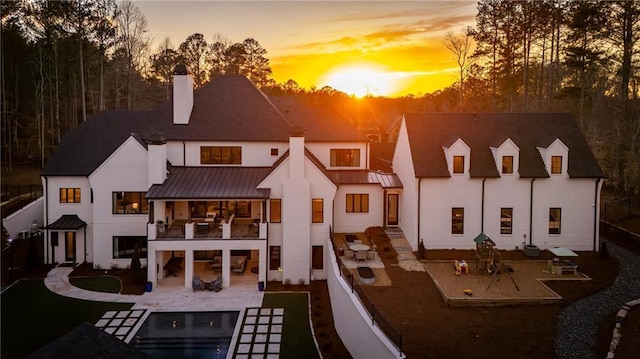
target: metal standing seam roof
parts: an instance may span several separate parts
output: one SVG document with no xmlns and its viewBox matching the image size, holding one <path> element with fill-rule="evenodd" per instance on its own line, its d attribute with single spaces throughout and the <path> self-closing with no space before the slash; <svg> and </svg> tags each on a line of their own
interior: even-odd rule
<svg viewBox="0 0 640 359">
<path fill-rule="evenodd" d="M 146 199 L 209 199 L 213 198 L 230 199 L 268 199 L 270 195 L 270 190 L 255 188 L 270 171 L 271 167 L 175 167 L 173 173 L 161 184 L 152 185 L 146 195 Z"/>
<path fill-rule="evenodd" d="M 80 229 L 88 224 L 82 220 L 76 215 L 73 215 L 64 215 L 60 217 L 60 218 L 49 225 L 44 228 L 50 230 Z"/>
<path fill-rule="evenodd" d="M 403 186 L 400 180 L 396 174 L 392 174 L 366 170 L 335 170 L 328 173 L 333 177 L 335 183 L 344 185 L 349 184 L 379 184 L 384 188 L 402 188 Z"/>
</svg>

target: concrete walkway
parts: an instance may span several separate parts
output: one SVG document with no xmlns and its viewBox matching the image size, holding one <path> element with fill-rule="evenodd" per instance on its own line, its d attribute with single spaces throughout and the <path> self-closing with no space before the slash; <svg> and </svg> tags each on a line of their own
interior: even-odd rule
<svg viewBox="0 0 640 359">
<path fill-rule="evenodd" d="M 50 271 L 45 279 L 45 286 L 53 292 L 63 296 L 86 300 L 95 301 L 126 303 L 134 303 L 133 309 L 150 309 L 154 311 L 206 311 L 229 310 L 241 310 L 252 307 L 261 307 L 264 293 L 260 291 L 254 286 L 233 286 L 226 288 L 219 292 L 203 291 L 194 292 L 190 289 L 177 287 L 164 288 L 161 286 L 141 295 L 129 295 L 97 292 L 81 289 L 70 284 L 68 276 L 73 269 L 66 267 L 56 267 Z"/>
<path fill-rule="evenodd" d="M 640 297 L 640 282 L 638 274 L 640 270 L 640 258 L 635 254 L 610 242 L 606 242 L 609 250 L 609 254 L 619 259 L 620 263 L 619 275 L 611 286 L 591 296 L 582 299 L 568 306 L 561 311 L 558 321 L 558 335 L 555 342 L 556 357 L 562 359 L 574 358 L 579 359 L 597 358 L 595 351 L 596 334 L 600 324 L 607 315 L 614 313 L 627 302 L 636 298 Z"/>
</svg>

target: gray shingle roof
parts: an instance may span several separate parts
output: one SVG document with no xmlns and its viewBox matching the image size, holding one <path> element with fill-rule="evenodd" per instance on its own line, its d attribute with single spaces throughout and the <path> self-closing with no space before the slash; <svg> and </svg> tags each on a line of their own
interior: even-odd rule
<svg viewBox="0 0 640 359">
<path fill-rule="evenodd" d="M 169 100 L 153 111 L 140 112 L 130 111 L 103 111 L 78 127 L 68 132 L 49 160 L 42 174 L 49 176 L 88 176 L 133 133 L 137 133 L 136 140 L 141 141 L 150 137 L 152 133 L 162 133 L 168 141 L 264 141 L 287 142 L 292 120 L 304 127 L 306 140 L 315 141 L 361 141 L 366 139 L 347 121 L 342 121 L 340 117 L 318 108 L 301 106 L 297 101 L 282 100 L 279 107 L 275 106 L 268 97 L 258 89 L 245 76 L 219 76 L 200 89 L 194 92 L 194 105 L 188 125 L 173 125 L 173 101 Z M 285 116 L 281 113 L 282 109 L 291 111 Z"/>
<path fill-rule="evenodd" d="M 483 177 L 490 178 L 499 176 L 490 147 L 500 145 L 500 139 L 510 138 L 519 148 L 519 173 L 521 177 L 534 178 L 549 177 L 537 147 L 546 147 L 558 137 L 569 148 L 568 173 L 571 178 L 599 178 L 604 176 L 586 140 L 573 117 L 569 114 L 537 113 L 419 113 L 405 115 L 407 129 L 416 177 L 450 177 L 442 148 L 451 144 L 452 139 L 460 138 L 471 148 L 470 173 L 471 177 Z"/>
<path fill-rule="evenodd" d="M 214 198 L 225 199 L 264 199 L 269 198 L 270 190 L 255 188 L 259 183 L 270 171 L 271 167 L 174 167 L 173 173 L 165 180 L 163 184 L 151 186 L 146 195 L 146 199 L 210 199 Z"/>
</svg>

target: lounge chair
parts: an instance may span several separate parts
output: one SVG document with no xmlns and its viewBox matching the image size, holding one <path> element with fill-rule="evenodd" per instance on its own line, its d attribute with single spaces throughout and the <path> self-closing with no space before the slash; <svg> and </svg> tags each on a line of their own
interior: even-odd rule
<svg viewBox="0 0 640 359">
<path fill-rule="evenodd" d="M 211 282 L 206 284 L 206 287 L 208 290 L 218 292 L 222 290 L 222 277 L 220 276 L 218 276 L 215 280 Z"/>
<path fill-rule="evenodd" d="M 200 278 L 199 276 L 195 275 L 194 277 L 193 275 L 192 286 L 193 291 L 200 290 L 205 290 L 205 287 L 203 282 Z"/>
</svg>

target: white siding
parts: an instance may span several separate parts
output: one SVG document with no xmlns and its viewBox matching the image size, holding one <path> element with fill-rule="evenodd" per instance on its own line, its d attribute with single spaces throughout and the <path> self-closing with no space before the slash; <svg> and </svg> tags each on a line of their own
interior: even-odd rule
<svg viewBox="0 0 640 359">
<path fill-rule="evenodd" d="M 399 227 L 403 230 L 405 237 L 411 245 L 414 250 L 417 250 L 419 238 L 417 231 L 418 211 L 418 181 L 415 177 L 412 158 L 405 121 L 403 120 L 401 124 L 397 143 L 393 159 L 393 171 L 397 174 L 403 185 L 403 190 L 399 196 Z"/>
<path fill-rule="evenodd" d="M 341 185 L 337 192 L 334 202 L 334 232 L 344 233 L 353 232 L 364 232 L 368 227 L 384 225 L 384 191 L 380 185 Z M 368 213 L 346 213 L 346 194 L 369 194 L 369 209 Z"/>
</svg>

